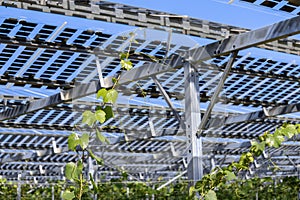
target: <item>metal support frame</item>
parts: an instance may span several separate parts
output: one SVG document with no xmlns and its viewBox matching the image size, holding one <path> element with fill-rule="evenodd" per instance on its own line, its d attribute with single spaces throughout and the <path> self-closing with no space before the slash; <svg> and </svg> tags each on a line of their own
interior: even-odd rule
<svg viewBox="0 0 300 200">
<path fill-rule="evenodd" d="M 168 105 L 172 111 L 175 117 L 178 121 L 181 126 L 182 124 L 182 122 L 181 117 L 173 105 L 173 104 L 169 96 L 163 87 L 160 83 L 156 76 L 152 76 L 152 78 L 154 82 L 160 91 Z"/>
<path fill-rule="evenodd" d="M 184 57 L 194 64 L 198 62 L 219 56 L 228 54 L 233 51 L 242 50 L 251 47 L 266 43 L 300 33 L 300 16 L 298 16 L 293 18 L 281 21 L 277 23 L 255 30 L 237 35 L 232 36 L 228 38 L 215 42 L 211 43 L 207 45 L 189 50 L 182 55 Z"/>
<path fill-rule="evenodd" d="M 198 137 L 201 136 L 203 129 L 205 126 L 211 113 L 214 106 L 218 99 L 218 97 L 223 87 L 227 77 L 228 77 L 229 73 L 234 61 L 238 54 L 238 52 L 236 51 L 234 52 L 233 52 L 228 62 L 220 80 L 211 99 L 208 107 L 202 119 L 201 120 L 200 126 L 199 126 L 197 135 Z"/>
<path fill-rule="evenodd" d="M 21 174 L 22 173 L 18 174 L 17 178 L 18 182 L 17 187 L 17 200 L 21 200 L 21 181 L 20 183 L 21 179 L 22 174 L 21 176 Z"/>
<path fill-rule="evenodd" d="M 218 40 L 222 38 L 228 37 L 229 34 L 236 34 L 249 31 L 248 29 L 226 25 L 199 19 L 193 18 L 186 16 L 180 16 L 175 14 L 131 6 L 118 3 L 118 4 L 112 2 L 102 3 L 98 5 L 93 3 L 84 5 L 77 5 L 71 2 L 62 4 L 52 3 L 48 0 L 46 4 L 39 1 L 32 1 L 28 2 L 24 0 L 0 0 L 0 3 L 4 6 L 8 6 L 37 11 L 58 13 L 63 15 L 80 17 L 85 18 L 109 22 L 127 24 L 131 26 L 144 27 L 160 29 L 163 27 L 171 28 L 179 33 Z M 287 43 L 283 42 L 275 42 L 261 45 L 260 47 L 288 53 L 292 53 L 298 55 L 299 49 L 297 40 L 289 38 Z M 175 23 L 170 19 L 175 17 L 178 18 Z M 130 12 L 123 13 L 123 9 Z M 119 9 L 111 9 L 116 6 Z M 198 24 L 203 24 L 203 26 L 198 26 Z M 283 48 L 278 48 L 279 46 Z"/>
<path fill-rule="evenodd" d="M 262 110 L 244 114 L 237 115 L 235 116 L 230 116 L 225 118 L 219 119 L 221 118 L 217 118 L 210 120 L 207 124 L 206 129 L 214 127 L 214 128 L 223 126 L 224 125 L 229 125 L 235 123 L 247 122 L 256 120 L 261 119 L 265 119 L 269 117 L 286 114 L 298 112 L 300 112 L 300 103 L 295 103 L 297 104 L 293 104 L 271 108 L 267 109 L 267 108 L 262 109 Z"/>
<path fill-rule="evenodd" d="M 188 173 L 188 179 L 193 183 L 190 185 L 194 185 L 196 181 L 200 180 L 202 178 L 203 174 L 202 147 L 202 138 L 197 138 L 196 134 L 201 121 L 200 105 L 199 92 L 199 76 L 197 70 L 193 67 L 192 67 L 190 63 L 185 63 L 184 67 L 185 89 L 185 128 L 187 139 L 188 153 L 187 151 Z"/>
<path fill-rule="evenodd" d="M 157 188 L 157 190 L 161 190 L 163 188 L 167 186 L 173 182 L 187 173 L 187 171 L 183 171 L 183 172 L 171 179 L 167 182 Z"/>
<path fill-rule="evenodd" d="M 82 84 L 78 85 L 71 89 L 67 90 L 62 90 L 61 92 L 48 97 L 31 102 L 25 105 L 19 105 L 11 109 L 8 109 L 0 113 L 0 121 L 12 118 L 31 112 L 51 106 L 53 106 L 65 102 L 76 99 L 93 94 L 103 87 L 108 88 L 113 86 L 112 77 L 105 77 L 104 80 L 104 85 L 100 85 L 100 81 L 93 81 L 87 84 Z M 142 67 L 135 68 L 129 71 L 127 71 L 121 74 L 118 84 L 120 85 L 124 84 L 124 85 L 137 80 L 145 78 L 182 67 L 182 58 L 176 55 L 172 55 L 170 59 L 171 60 L 167 65 L 163 65 L 159 63 L 152 63 L 146 64 Z"/>
</svg>

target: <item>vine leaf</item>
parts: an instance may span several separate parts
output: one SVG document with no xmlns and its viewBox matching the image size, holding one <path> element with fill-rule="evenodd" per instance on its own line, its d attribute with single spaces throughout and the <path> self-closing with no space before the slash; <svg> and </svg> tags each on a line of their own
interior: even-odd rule
<svg viewBox="0 0 300 200">
<path fill-rule="evenodd" d="M 96 120 L 97 120 L 101 123 L 104 123 L 106 119 L 105 115 L 106 117 L 106 113 L 102 110 L 98 110 L 95 112 L 95 116 Z"/>
<path fill-rule="evenodd" d="M 100 142 L 109 144 L 109 140 L 104 136 L 103 135 L 98 129 L 96 129 L 96 133 L 97 137 L 98 138 Z"/>
<path fill-rule="evenodd" d="M 89 173 L 89 176 L 92 183 L 93 187 L 94 194 L 97 194 L 98 188 L 96 183 L 95 182 L 93 177 L 91 173 Z"/>
<path fill-rule="evenodd" d="M 76 146 L 79 145 L 79 138 L 77 134 L 75 133 L 73 133 L 69 135 L 68 140 L 68 148 L 73 151 L 77 150 L 76 149 Z"/>
<path fill-rule="evenodd" d="M 108 90 L 106 95 L 105 96 L 103 100 L 105 103 L 112 103 L 112 104 L 116 103 L 118 97 L 118 93 L 115 89 L 112 89 Z"/>
<path fill-rule="evenodd" d="M 100 89 L 97 93 L 96 98 L 99 99 L 101 97 L 104 99 L 107 93 L 107 90 L 104 88 Z"/>
<path fill-rule="evenodd" d="M 205 200 L 217 200 L 217 197 L 215 191 L 211 190 L 209 190 L 207 194 L 205 196 Z"/>
<path fill-rule="evenodd" d="M 97 156 L 90 150 L 88 150 L 89 154 L 91 157 L 92 158 L 95 160 L 98 165 L 103 165 L 103 159 L 98 157 L 99 156 Z"/>
<path fill-rule="evenodd" d="M 105 115 L 106 119 L 107 120 L 114 117 L 114 115 L 113 110 L 111 106 L 107 106 L 102 110 L 107 114 Z"/>
<path fill-rule="evenodd" d="M 85 133 L 84 132 L 79 140 L 79 143 L 81 147 L 83 150 L 86 149 L 89 143 L 89 134 Z"/>
<path fill-rule="evenodd" d="M 94 113 L 90 111 L 86 110 L 88 111 L 83 111 L 85 112 L 81 115 L 83 116 L 82 123 L 84 123 L 90 126 L 91 126 L 95 123 L 96 119 Z"/>
<path fill-rule="evenodd" d="M 298 133 L 296 127 L 293 125 L 289 124 L 287 125 L 286 126 L 286 127 L 281 129 L 280 132 L 281 130 L 282 134 L 289 138 L 290 138 L 297 134 Z"/>
<path fill-rule="evenodd" d="M 67 190 L 63 192 L 62 197 L 63 199 L 67 200 L 71 200 L 75 198 L 75 196 L 74 192 L 71 192 Z"/>
<path fill-rule="evenodd" d="M 265 145 L 266 143 L 264 141 L 260 143 L 261 142 L 253 141 L 251 143 L 252 147 L 251 145 L 251 152 L 256 156 L 260 156 L 264 150 L 265 149 Z"/>
<path fill-rule="evenodd" d="M 121 62 L 121 67 L 127 70 L 129 70 L 133 68 L 133 65 L 131 61 L 127 59 L 125 60 L 121 60 L 120 64 Z"/>
<path fill-rule="evenodd" d="M 128 51 L 127 53 L 122 52 L 122 54 L 121 52 L 119 56 L 121 61 L 122 60 L 128 59 L 129 55 Z"/>
<path fill-rule="evenodd" d="M 226 179 L 229 181 L 236 179 L 236 176 L 233 172 L 225 170 L 227 171 L 225 171 L 226 177 Z"/>
<path fill-rule="evenodd" d="M 66 164 L 65 169 L 65 175 L 67 179 L 72 180 L 73 180 L 78 178 L 77 173 L 75 173 L 77 167 L 75 163 L 74 162 L 70 162 Z"/>
</svg>

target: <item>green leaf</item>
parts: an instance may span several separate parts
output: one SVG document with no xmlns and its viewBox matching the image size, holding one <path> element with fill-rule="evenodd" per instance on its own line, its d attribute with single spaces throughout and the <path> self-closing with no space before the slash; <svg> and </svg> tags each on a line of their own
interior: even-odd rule
<svg viewBox="0 0 300 200">
<path fill-rule="evenodd" d="M 217 200 L 217 197 L 215 191 L 211 190 L 209 190 L 207 194 L 205 196 L 205 200 Z"/>
<path fill-rule="evenodd" d="M 250 149 L 251 152 L 256 156 L 260 156 L 263 152 L 265 148 L 265 144 L 266 144 L 263 140 L 263 142 L 252 141 L 251 143 L 252 145 Z"/>
<path fill-rule="evenodd" d="M 129 60 L 121 60 L 121 67 L 127 70 L 129 70 L 133 68 L 133 65 L 131 61 Z"/>
<path fill-rule="evenodd" d="M 96 133 L 97 137 L 98 138 L 100 142 L 109 144 L 109 140 L 104 136 L 103 135 L 98 129 L 96 129 Z"/>
<path fill-rule="evenodd" d="M 100 89 L 97 93 L 96 98 L 99 99 L 101 97 L 104 99 L 107 93 L 107 90 L 104 88 Z"/>
<path fill-rule="evenodd" d="M 233 172 L 229 171 L 226 170 L 225 172 L 227 181 L 230 181 L 236 179 L 236 176 Z"/>
<path fill-rule="evenodd" d="M 84 123 L 90 126 L 91 126 L 95 123 L 96 119 L 94 113 L 90 111 L 86 110 L 88 111 L 86 111 L 81 115 L 83 116 L 82 123 Z"/>
<path fill-rule="evenodd" d="M 94 159 L 95 159 L 97 164 L 99 165 L 103 165 L 103 159 L 98 157 L 99 156 L 97 156 L 90 150 L 88 150 L 90 156 Z"/>
<path fill-rule="evenodd" d="M 283 128 L 279 129 L 280 132 L 282 132 L 282 134 L 289 138 L 290 138 L 297 134 L 298 133 L 296 128 L 295 126 L 291 124 L 287 124 L 285 128 L 281 127 Z"/>
<path fill-rule="evenodd" d="M 87 133 L 83 133 L 80 139 L 79 138 L 79 143 L 81 147 L 83 150 L 86 149 L 89 143 L 89 134 Z"/>
<path fill-rule="evenodd" d="M 120 57 L 119 55 L 120 60 L 123 60 L 128 59 L 129 55 L 128 51 L 127 53 L 122 52 L 124 53 L 120 53 Z"/>
<path fill-rule="evenodd" d="M 98 188 L 95 182 L 91 173 L 89 173 L 89 176 L 92 183 L 93 187 L 94 194 L 97 194 L 98 190 Z"/>
<path fill-rule="evenodd" d="M 115 89 L 111 89 L 109 90 L 108 90 L 106 95 L 103 100 L 105 103 L 112 103 L 112 104 L 116 103 L 118 97 L 118 93 Z"/>
<path fill-rule="evenodd" d="M 65 169 L 65 174 L 66 178 L 70 180 L 74 180 L 74 177 L 75 179 L 78 178 L 75 173 L 77 167 L 75 163 L 74 162 L 70 162 L 66 164 Z"/>
<path fill-rule="evenodd" d="M 102 110 L 98 110 L 95 112 L 95 116 L 96 120 L 97 120 L 101 123 L 104 123 L 106 119 L 105 115 L 106 117 L 106 113 Z"/>
<path fill-rule="evenodd" d="M 111 106 L 107 106 L 102 110 L 107 114 L 105 115 L 106 119 L 107 120 L 114 117 L 114 115 L 113 110 Z"/>
<path fill-rule="evenodd" d="M 74 192 L 71 192 L 67 190 L 63 192 L 62 197 L 63 199 L 67 200 L 71 200 L 75 198 L 75 196 Z"/>
<path fill-rule="evenodd" d="M 76 149 L 76 146 L 79 145 L 79 139 L 77 134 L 75 133 L 73 133 L 69 135 L 68 140 L 68 148 L 73 151 L 77 150 Z"/>
<path fill-rule="evenodd" d="M 189 196 L 193 196 L 195 191 L 194 185 L 193 187 L 192 185 L 189 189 Z"/>
</svg>

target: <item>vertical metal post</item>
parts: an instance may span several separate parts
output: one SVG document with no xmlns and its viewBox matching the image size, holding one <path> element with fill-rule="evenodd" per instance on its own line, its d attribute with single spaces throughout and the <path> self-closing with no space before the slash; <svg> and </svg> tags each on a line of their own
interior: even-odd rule
<svg viewBox="0 0 300 200">
<path fill-rule="evenodd" d="M 52 184 L 52 200 L 55 200 L 54 191 L 54 186 Z"/>
<path fill-rule="evenodd" d="M 199 76 L 197 70 L 193 67 L 192 67 L 190 63 L 185 63 L 184 67 L 185 85 L 185 128 L 187 139 L 188 153 L 187 151 L 188 175 L 188 179 L 193 183 L 190 185 L 194 185 L 196 181 L 200 180 L 203 175 L 202 152 L 202 141 L 201 137 L 196 136 L 198 128 L 201 122 L 200 106 L 199 85 Z"/>
<path fill-rule="evenodd" d="M 21 174 L 18 174 L 18 178 L 17 191 L 17 200 L 21 200 Z"/>
</svg>

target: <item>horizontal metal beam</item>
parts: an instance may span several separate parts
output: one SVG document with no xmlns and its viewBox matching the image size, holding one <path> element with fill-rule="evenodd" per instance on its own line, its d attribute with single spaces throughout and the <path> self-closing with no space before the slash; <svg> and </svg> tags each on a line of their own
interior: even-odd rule
<svg viewBox="0 0 300 200">
<path fill-rule="evenodd" d="M 8 109 L 0 113 L 0 121 L 12 118 L 44 108 L 50 107 L 62 103 L 76 99 L 96 93 L 99 89 L 104 88 L 111 88 L 114 84 L 111 77 L 107 77 L 103 79 L 105 85 L 100 86 L 100 81 L 93 81 L 87 84 L 82 84 L 78 85 L 71 89 L 67 90 L 63 90 L 59 93 L 52 95 L 48 97 L 31 102 L 29 102 L 25 105 L 19 105 L 11 109 Z M 152 63 L 146 64 L 142 67 L 134 68 L 121 74 L 118 83 L 119 85 L 126 84 L 164 72 L 177 69 L 182 66 L 182 59 L 174 54 L 166 64 Z"/>
<path fill-rule="evenodd" d="M 95 93 L 101 88 L 100 85 L 99 81 L 94 81 L 88 84 L 82 84 L 78 85 L 74 88 L 68 90 L 64 90 L 59 93 L 37 100 L 28 103 L 24 105 L 19 105 L 13 108 L 9 109 L 6 110 L 0 113 L 0 121 L 15 117 L 41 109 L 56 105 L 65 102 L 82 97 L 90 95 Z"/>
<path fill-rule="evenodd" d="M 226 117 L 221 119 L 219 118 L 212 119 L 207 123 L 206 128 L 207 129 L 214 127 L 214 128 L 223 126 L 224 125 L 229 125 L 235 123 L 248 122 L 260 119 L 265 119 L 269 117 L 273 117 L 278 115 L 282 115 L 291 113 L 300 112 L 300 103 L 295 103 L 297 104 L 293 104 L 271 108 L 263 108 L 262 110 L 249 113 Z"/>
<path fill-rule="evenodd" d="M 281 21 L 272 25 L 248 32 L 237 35 L 231 36 L 228 38 L 215 42 L 211 43 L 207 45 L 189 50 L 182 55 L 184 57 L 194 64 L 200 61 L 207 60 L 219 56 L 228 54 L 231 52 L 244 49 L 273 41 L 300 33 L 300 16 L 298 16 L 293 18 Z"/>
</svg>

